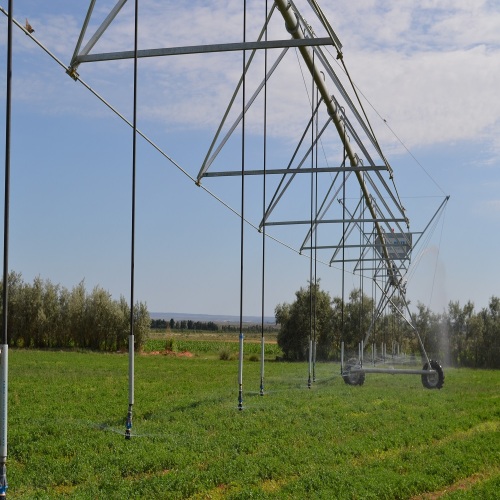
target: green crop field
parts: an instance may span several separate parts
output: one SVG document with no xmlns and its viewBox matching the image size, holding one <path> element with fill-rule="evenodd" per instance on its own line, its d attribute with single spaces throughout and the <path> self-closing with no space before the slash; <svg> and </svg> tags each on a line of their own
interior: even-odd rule
<svg viewBox="0 0 500 500">
<path fill-rule="evenodd" d="M 237 411 L 237 360 L 221 361 L 202 344 L 194 356 L 151 354 L 136 356 L 135 398 L 132 440 L 124 440 L 125 421 L 128 404 L 128 360 L 126 354 L 11 350 L 9 358 L 9 453 L 7 466 L 8 498 L 149 499 L 291 498 L 358 499 L 500 498 L 500 371 L 447 370 L 443 390 L 424 390 L 419 376 L 368 374 L 364 386 L 347 386 L 338 375 L 339 365 L 322 363 L 316 366 L 317 381 L 307 389 L 307 364 L 275 362 L 273 352 L 266 363 L 266 396 L 259 396 L 260 363 L 244 360 L 244 411 Z"/>
</svg>

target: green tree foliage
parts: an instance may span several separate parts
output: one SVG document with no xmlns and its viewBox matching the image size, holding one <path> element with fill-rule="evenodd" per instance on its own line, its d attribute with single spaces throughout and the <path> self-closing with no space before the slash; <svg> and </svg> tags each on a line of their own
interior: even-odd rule
<svg viewBox="0 0 500 500">
<path fill-rule="evenodd" d="M 449 341 L 451 357 L 451 363 L 456 366 L 461 366 L 481 368 L 500 368 L 500 298 L 493 296 L 490 300 L 487 308 L 483 308 L 479 313 L 474 313 L 474 304 L 469 301 L 463 306 L 456 302 L 450 302 L 448 306 L 448 312 L 446 316 L 447 328 L 447 334 Z"/>
<path fill-rule="evenodd" d="M 176 321 L 172 318 L 169 324 L 171 330 L 180 330 L 203 331 L 219 331 L 219 326 L 215 323 L 211 321 L 205 322 L 189 320 Z"/>
<path fill-rule="evenodd" d="M 108 292 L 97 286 L 88 294 L 82 281 L 70 291 L 39 277 L 35 278 L 32 284 L 24 283 L 19 273 L 9 273 L 9 309 L 8 326 L 9 344 L 16 347 L 49 348 L 86 348 L 94 350 L 114 351 L 119 350 L 128 345 L 128 338 L 130 331 L 130 307 L 122 296 L 119 301 L 113 300 Z M 149 331 L 150 319 L 145 303 L 137 303 L 134 307 L 134 338 L 137 350 L 141 348 Z"/>
<path fill-rule="evenodd" d="M 277 341 L 287 360 L 306 360 L 310 337 L 317 339 L 317 360 L 337 359 L 340 351 L 340 344 L 343 340 L 346 351 L 357 352 L 358 344 L 370 329 L 370 341 L 379 345 L 384 342 L 388 353 L 396 343 L 400 350 L 409 354 L 421 354 L 421 347 L 414 330 L 416 327 L 428 357 L 455 366 L 463 366 L 481 368 L 500 368 L 500 298 L 492 297 L 487 307 L 476 314 L 473 303 L 469 301 L 463 306 L 456 302 L 449 302 L 448 311 L 438 315 L 419 302 L 411 319 L 412 326 L 397 312 L 403 310 L 401 299 L 393 297 L 392 301 L 376 322 L 372 322 L 374 315 L 374 301 L 355 289 L 349 295 L 348 301 L 344 302 L 338 297 L 331 299 L 327 292 L 320 290 L 319 283 L 299 290 L 292 304 L 285 303 L 277 305 L 275 309 L 276 322 L 280 325 Z"/>
<path fill-rule="evenodd" d="M 344 303 L 341 298 L 336 297 L 332 300 L 326 291 L 320 290 L 319 282 L 312 286 L 301 288 L 296 294 L 296 300 L 291 304 L 284 303 L 278 305 L 275 309 L 276 322 L 281 325 L 278 335 L 278 343 L 282 350 L 286 359 L 295 360 L 305 360 L 310 338 L 317 340 L 317 358 L 325 360 L 337 358 L 340 351 L 340 347 L 342 340 L 347 350 L 357 350 L 357 346 L 369 329 L 373 314 L 373 300 L 369 298 L 357 288 L 350 293 L 348 301 Z"/>
<path fill-rule="evenodd" d="M 170 328 L 170 323 L 168 322 L 164 319 L 152 319 L 150 324 L 150 328 L 153 329 L 162 330 L 166 330 Z"/>
<path fill-rule="evenodd" d="M 476 355 L 474 351 L 474 347 L 470 342 L 472 331 L 471 325 L 473 316 L 474 306 L 470 301 L 462 308 L 458 302 L 451 301 L 448 306 L 447 324 L 448 328 L 450 353 L 450 363 L 454 366 L 471 366 L 477 362 Z"/>
<path fill-rule="evenodd" d="M 495 368 L 500 367 L 500 298 L 496 297 L 491 297 L 488 308 L 483 309 L 480 313 L 483 323 L 483 344 L 487 348 L 482 350 L 484 357 L 484 366 L 488 368 Z"/>
<path fill-rule="evenodd" d="M 439 348 L 439 319 L 428 307 L 421 303 L 417 303 L 417 313 L 413 315 L 413 322 L 418 332 L 428 354 L 432 358 L 439 358 L 438 352 Z"/>
<path fill-rule="evenodd" d="M 373 315 L 373 300 L 362 294 L 360 289 L 354 289 L 349 295 L 349 300 L 343 303 L 341 298 L 337 298 L 333 303 L 338 342 L 337 343 L 340 349 L 340 341 L 344 341 L 345 345 L 351 348 L 357 345 L 364 338 L 366 333 L 370 327 Z"/>
<path fill-rule="evenodd" d="M 282 350 L 286 359 L 291 360 L 302 360 L 306 359 L 310 338 L 317 339 L 322 352 L 327 351 L 325 345 L 329 342 L 332 320 L 331 298 L 327 292 L 320 289 L 319 282 L 296 291 L 296 300 L 291 304 L 279 304 L 275 309 L 276 322 L 281 325 L 277 340 L 278 344 Z"/>
<path fill-rule="evenodd" d="M 401 297 L 393 295 L 390 302 L 387 305 L 383 313 L 371 327 L 371 332 L 370 341 L 380 345 L 384 343 L 389 354 L 397 344 L 401 352 L 412 353 L 416 353 L 420 351 L 420 346 L 414 332 L 413 328 L 403 319 L 402 315 L 406 308 Z M 372 301 L 373 307 L 376 302 Z M 373 317 L 376 311 L 373 311 Z"/>
</svg>

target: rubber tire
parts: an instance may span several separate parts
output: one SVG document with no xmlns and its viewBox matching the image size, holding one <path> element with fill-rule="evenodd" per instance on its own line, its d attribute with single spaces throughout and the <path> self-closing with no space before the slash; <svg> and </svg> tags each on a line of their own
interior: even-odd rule
<svg viewBox="0 0 500 500">
<path fill-rule="evenodd" d="M 352 364 L 348 364 L 346 367 L 346 373 L 342 375 L 344 382 L 348 385 L 356 386 L 357 385 L 361 386 L 364 384 L 365 380 L 365 375 L 367 375 L 363 372 L 360 372 L 350 373 L 351 368 L 356 365 Z"/>
<path fill-rule="evenodd" d="M 441 389 L 444 384 L 444 378 L 445 378 L 443 370 L 441 366 L 438 362 L 434 360 L 430 360 L 430 368 L 437 372 L 434 374 L 422 374 L 421 378 L 423 386 L 428 389 Z M 428 370 L 429 368 L 428 362 L 424 364 L 423 370 Z"/>
</svg>

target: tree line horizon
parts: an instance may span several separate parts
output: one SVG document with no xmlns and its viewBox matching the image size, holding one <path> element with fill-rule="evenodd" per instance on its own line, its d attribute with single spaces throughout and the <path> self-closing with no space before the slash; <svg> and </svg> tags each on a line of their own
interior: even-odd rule
<svg viewBox="0 0 500 500">
<path fill-rule="evenodd" d="M 80 348 L 113 352 L 127 349 L 130 330 L 130 306 L 122 295 L 119 300 L 113 300 L 110 293 L 97 286 L 87 293 L 84 280 L 70 290 L 36 276 L 32 284 L 25 283 L 19 273 L 11 272 L 9 276 L 8 331 L 9 345 L 13 347 L 38 348 Z M 355 351 L 373 320 L 374 300 L 357 289 L 351 291 L 346 302 L 339 297 L 331 298 L 328 292 L 321 290 L 319 281 L 300 288 L 293 303 L 278 304 L 275 309 L 276 325 L 265 325 L 264 332 L 278 331 L 277 340 L 286 360 L 306 360 L 310 332 L 317 342 L 317 360 L 338 360 L 342 340 L 347 350 Z M 416 312 L 412 313 L 412 321 L 418 330 L 428 355 L 448 366 L 482 368 L 500 368 L 500 298 L 491 296 L 488 306 L 476 312 L 472 301 L 467 301 L 462 307 L 458 301 L 450 301 L 446 311 L 435 313 L 418 301 Z M 146 304 L 138 301 L 134 306 L 134 338 L 137 350 L 141 349 L 151 329 L 234 332 L 239 331 L 239 326 L 189 320 L 151 320 Z M 369 342 L 389 346 L 397 344 L 402 351 L 412 354 L 420 353 L 418 342 L 412 329 L 395 311 L 394 307 L 388 307 L 374 324 Z M 261 325 L 245 325 L 245 332 L 261 332 Z"/>
<path fill-rule="evenodd" d="M 7 330 L 9 346 L 21 348 L 77 348 L 111 352 L 127 349 L 130 332 L 130 306 L 122 295 L 119 300 L 113 300 L 110 293 L 96 285 L 90 293 L 85 289 L 84 279 L 70 290 L 65 287 L 53 284 L 50 280 L 35 277 L 32 284 L 24 282 L 20 273 L 10 272 L 8 276 L 8 313 Z M 145 303 L 137 302 L 134 306 L 134 341 L 136 350 L 140 350 L 149 333 L 150 317 Z M 0 285 L 3 293 L 3 279 Z M 3 308 L 0 312 L 3 318 Z"/>
<path fill-rule="evenodd" d="M 176 320 L 172 317 L 170 320 L 162 319 L 151 319 L 151 329 L 154 329 L 170 331 L 197 331 L 222 332 L 227 333 L 240 331 L 239 325 L 233 324 L 228 324 L 215 321 L 203 321 L 187 319 L 188 320 Z M 245 323 L 243 326 L 243 331 L 249 333 L 258 333 L 262 331 L 262 326 L 258 323 Z M 267 324 L 263 327 L 265 332 L 276 332 L 276 324 Z"/>
<path fill-rule="evenodd" d="M 339 297 L 331 298 L 328 292 L 321 290 L 319 280 L 297 290 L 295 302 L 278 304 L 275 309 L 276 322 L 281 326 L 277 339 L 286 360 L 306 360 L 311 336 L 317 341 L 316 353 L 319 360 L 338 360 L 342 341 L 347 352 L 357 358 L 359 345 L 371 326 L 371 332 L 368 342 L 378 345 L 385 344 L 389 353 L 395 344 L 403 352 L 412 355 L 421 355 L 421 349 L 415 332 L 397 311 L 403 309 L 401 298 L 393 298 L 393 303 L 375 320 L 375 301 L 355 288 L 349 293 L 347 301 Z M 450 301 L 446 311 L 435 313 L 422 303 L 417 302 L 416 311 L 411 313 L 411 321 L 419 333 L 429 358 L 438 360 L 445 366 L 495 369 L 500 368 L 500 298 L 492 296 L 487 307 L 475 312 L 473 302 L 469 300 L 462 307 L 458 301 Z"/>
</svg>

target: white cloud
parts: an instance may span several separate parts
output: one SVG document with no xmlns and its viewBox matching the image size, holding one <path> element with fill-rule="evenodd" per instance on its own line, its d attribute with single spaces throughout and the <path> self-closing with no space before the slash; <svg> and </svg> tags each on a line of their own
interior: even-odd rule
<svg viewBox="0 0 500 500">
<path fill-rule="evenodd" d="M 500 76 L 500 30 L 500 13 L 485 0 L 404 2 L 392 0 L 360 0 L 333 5 L 321 1 L 334 29 L 344 44 L 345 61 L 357 85 L 387 122 L 410 148 L 468 140 L 484 142 L 494 156 L 500 149 L 499 128 L 500 100 L 496 98 Z M 165 127 L 215 127 L 222 114 L 241 72 L 241 55 L 235 54 L 173 57 L 140 61 L 140 83 L 142 118 L 157 121 Z M 242 39 L 242 20 L 241 3 L 218 0 L 209 3 L 202 1 L 191 3 L 188 9 L 183 2 L 148 1 L 140 5 L 140 46 L 146 48 L 237 41 Z M 290 51 L 271 92 L 274 121 L 269 122 L 271 134 L 296 138 L 304 123 L 298 103 L 308 104 L 302 77 L 297 68 L 295 55 Z M 40 11 L 29 20 L 36 25 L 36 35 L 64 61 L 69 62 L 86 9 L 81 5 L 77 14 L 73 6 L 68 6 L 65 13 L 46 15 Z M 86 64 L 80 67 L 80 74 L 120 108 L 130 109 L 131 63 L 127 62 Z M 132 48 L 133 6 L 129 1 L 97 45 L 96 50 L 123 50 Z M 254 38 L 262 25 L 264 14 L 261 2 L 248 1 L 248 38 Z M 398 148 L 395 139 L 381 123 L 374 123 L 379 139 L 390 149 Z M 275 38 L 288 38 L 280 15 L 276 11 L 270 30 Z M 320 37 L 322 28 L 313 17 L 305 0 L 296 1 Z M 26 96 L 33 95 L 40 86 L 35 73 L 31 81 L 26 81 Z M 99 2 L 97 16 L 89 28 L 89 35 L 108 12 Z M 35 51 L 26 36 L 18 37 L 22 50 Z M 262 68 L 248 76 L 254 87 L 262 73 Z M 106 9 L 110 8 L 115 2 L 107 2 Z M 18 10 L 24 14 L 22 3 Z"/>
<path fill-rule="evenodd" d="M 331 11 L 337 32 L 344 44 L 345 60 L 356 83 L 374 106 L 410 148 L 467 140 L 480 141 L 487 144 L 492 153 L 498 150 L 500 103 L 496 96 L 500 72 L 500 33 L 497 28 L 500 23 L 500 11 L 485 1 L 469 1 L 383 2 L 373 0 L 336 5 L 337 12 Z M 395 140 L 379 126 L 382 142 Z"/>
<path fill-rule="evenodd" d="M 465 140 L 496 140 L 495 130 L 500 114 L 500 101 L 494 98 L 500 75 L 500 67 L 495 62 L 500 55 L 487 50 L 483 45 L 472 49 L 445 53 L 423 52 L 410 57 L 403 54 L 385 52 L 374 54 L 368 59 L 358 54 L 352 66 L 354 75 L 358 75 L 357 81 L 368 97 L 388 122 L 398 133 L 410 147 Z"/>
<path fill-rule="evenodd" d="M 487 200 L 480 202 L 477 211 L 479 213 L 484 217 L 491 216 L 496 216 L 500 215 L 500 199 L 495 199 L 491 200 Z"/>
</svg>

